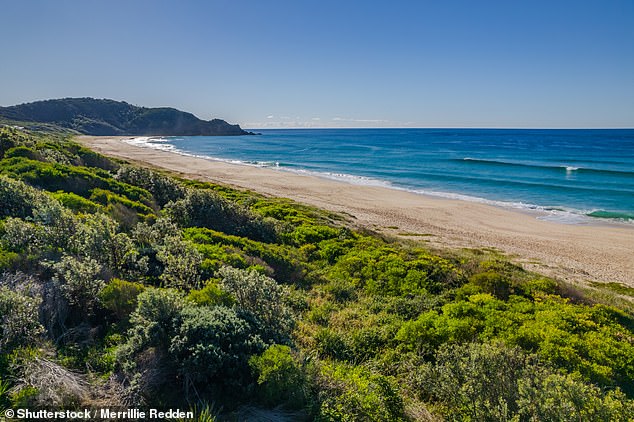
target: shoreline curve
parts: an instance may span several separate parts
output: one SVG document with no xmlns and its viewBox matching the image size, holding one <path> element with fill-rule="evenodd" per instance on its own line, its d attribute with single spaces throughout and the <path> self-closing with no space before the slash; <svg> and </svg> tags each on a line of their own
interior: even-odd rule
<svg viewBox="0 0 634 422">
<path fill-rule="evenodd" d="M 266 195 L 286 198 L 309 205 L 351 216 L 353 224 L 390 235 L 422 239 L 432 247 L 447 248 L 493 248 L 508 255 L 527 269 L 537 271 L 571 282 L 599 281 L 604 282 L 618 282 L 634 288 L 634 226 L 599 222 L 595 224 L 565 224 L 536 218 L 544 214 L 537 211 L 509 209 L 476 202 L 442 198 L 379 186 L 351 184 L 341 181 L 253 166 L 246 166 L 184 155 L 167 151 L 132 145 L 122 141 L 131 137 L 107 137 L 77 136 L 77 141 L 102 154 L 177 173 L 182 176 L 250 190 Z"/>
</svg>

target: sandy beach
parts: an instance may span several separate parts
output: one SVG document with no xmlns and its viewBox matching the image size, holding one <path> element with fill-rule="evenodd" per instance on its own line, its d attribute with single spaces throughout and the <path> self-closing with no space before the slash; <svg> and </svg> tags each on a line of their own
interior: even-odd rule
<svg viewBox="0 0 634 422">
<path fill-rule="evenodd" d="M 266 195 L 283 197 L 347 215 L 353 224 L 387 234 L 422 240 L 433 247 L 459 247 L 494 248 L 504 253 L 525 267 L 572 282 L 600 281 L 605 282 L 618 282 L 634 287 L 634 227 L 614 224 L 571 225 L 539 220 L 537 215 L 467 201 L 449 200 L 380 187 L 353 185 L 342 182 L 269 169 L 231 164 L 223 162 L 185 156 L 170 152 L 134 146 L 122 141 L 128 137 L 95 137 L 81 136 L 78 141 L 103 154 L 179 173 L 183 176 L 248 189 Z"/>
</svg>

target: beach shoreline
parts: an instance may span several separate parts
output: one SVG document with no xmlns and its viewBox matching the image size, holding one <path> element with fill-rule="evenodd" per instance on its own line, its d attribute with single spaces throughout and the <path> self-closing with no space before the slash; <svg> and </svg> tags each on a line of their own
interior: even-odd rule
<svg viewBox="0 0 634 422">
<path fill-rule="evenodd" d="M 253 166 L 248 166 L 189 156 L 167 151 L 132 145 L 123 141 L 134 137 L 102 137 L 80 136 L 75 139 L 102 154 L 173 172 L 185 177 L 251 190 L 269 196 L 282 197 L 349 216 L 352 224 L 385 234 L 423 240 L 432 247 L 467 248 L 493 248 L 507 255 L 526 268 L 557 277 L 570 282 L 598 281 L 603 282 L 618 282 L 634 288 L 634 225 L 605 224 L 599 221 L 595 224 L 567 224 L 537 219 L 544 212 L 502 208 L 493 205 L 431 196 L 385 187 L 352 184 L 341 181 Z"/>
</svg>

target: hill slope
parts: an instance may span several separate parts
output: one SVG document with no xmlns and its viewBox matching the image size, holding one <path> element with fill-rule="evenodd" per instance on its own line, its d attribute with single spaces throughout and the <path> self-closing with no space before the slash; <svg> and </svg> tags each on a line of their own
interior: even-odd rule
<svg viewBox="0 0 634 422">
<path fill-rule="evenodd" d="M 6 107 L 0 107 L 0 117 L 19 122 L 33 122 L 57 126 L 89 135 L 144 135 L 187 136 L 204 135 L 208 136 L 219 135 L 244 135 L 250 133 L 243 130 L 237 125 L 230 125 L 226 121 L 218 119 L 207 121 L 198 118 L 192 114 L 172 108 L 149 108 L 136 106 L 123 102 L 106 99 L 80 98 L 66 98 L 41 101 Z"/>
</svg>

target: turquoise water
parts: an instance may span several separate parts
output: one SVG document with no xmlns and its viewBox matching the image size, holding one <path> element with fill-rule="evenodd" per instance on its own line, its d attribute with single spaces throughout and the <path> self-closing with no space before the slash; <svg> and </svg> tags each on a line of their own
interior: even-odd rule
<svg viewBox="0 0 634 422">
<path fill-rule="evenodd" d="M 543 218 L 572 222 L 589 221 L 596 218 L 634 222 L 634 130 L 518 130 L 496 129 L 294 129 L 290 130 L 257 130 L 261 135 L 233 137 L 179 137 L 160 139 L 141 139 L 134 141 L 150 147 L 173 150 L 177 152 L 251 165 L 255 165 L 343 180 L 352 183 L 378 185 L 428 194 L 496 204 L 503 206 L 547 211 Z"/>
</svg>

